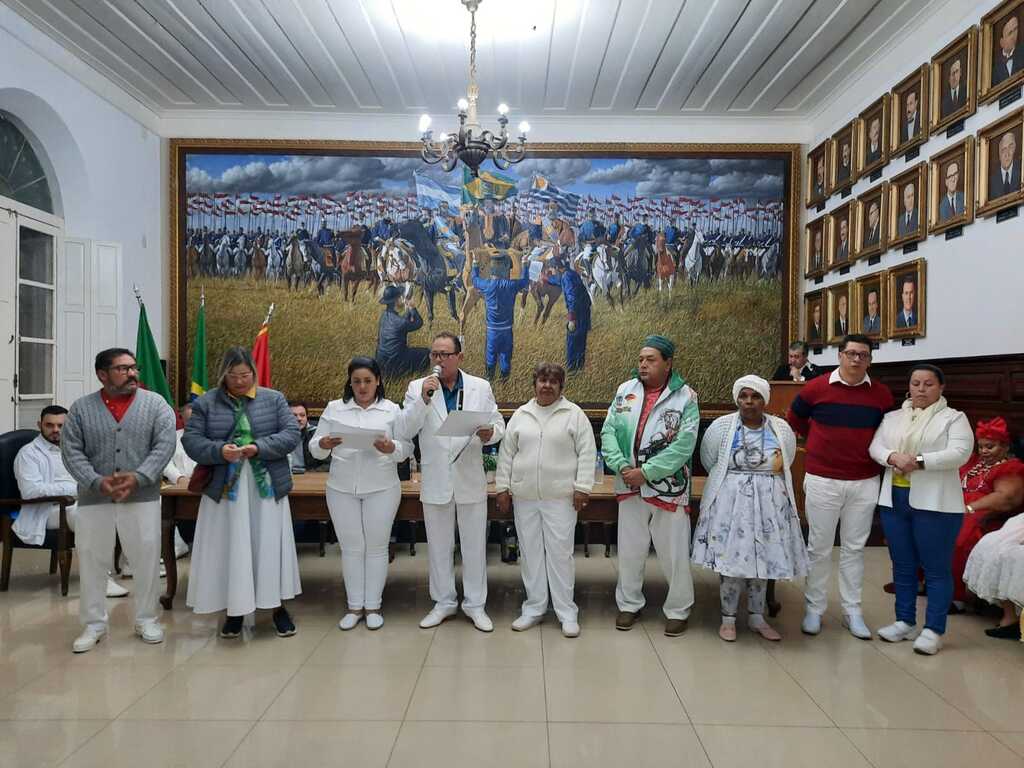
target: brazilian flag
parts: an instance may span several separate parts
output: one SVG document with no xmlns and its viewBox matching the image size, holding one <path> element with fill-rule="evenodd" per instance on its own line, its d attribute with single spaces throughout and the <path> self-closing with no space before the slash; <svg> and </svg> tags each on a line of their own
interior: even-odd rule
<svg viewBox="0 0 1024 768">
<path fill-rule="evenodd" d="M 190 400 L 194 400 L 206 392 L 208 388 L 208 380 L 206 346 L 205 296 L 202 296 L 196 319 L 195 342 L 193 353 L 192 372 L 190 390 Z"/>
<path fill-rule="evenodd" d="M 493 171 L 480 171 L 478 176 L 474 177 L 468 167 L 463 167 L 462 203 L 474 205 L 478 204 L 485 199 L 503 200 L 516 195 L 516 181 L 512 178 Z"/>
</svg>

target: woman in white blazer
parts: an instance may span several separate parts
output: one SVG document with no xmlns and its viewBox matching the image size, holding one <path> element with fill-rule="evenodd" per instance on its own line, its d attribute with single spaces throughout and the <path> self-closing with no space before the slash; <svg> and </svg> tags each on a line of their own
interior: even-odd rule
<svg viewBox="0 0 1024 768">
<path fill-rule="evenodd" d="M 330 473 L 327 481 L 326 501 L 342 550 L 342 571 L 349 609 L 339 622 L 339 629 L 351 631 L 365 617 L 367 627 L 374 631 L 382 626 L 381 601 L 387 573 L 390 532 L 401 498 L 401 486 L 396 466 L 412 454 L 412 444 L 396 435 L 395 426 L 400 409 L 395 403 L 386 399 L 381 370 L 376 360 L 366 357 L 354 357 L 348 367 L 348 378 L 342 399 L 331 401 L 324 410 L 309 445 L 311 454 L 322 461 L 331 455 Z M 331 437 L 341 431 L 351 428 L 371 431 L 378 434 L 371 448 L 346 448 L 342 437 Z"/>
<path fill-rule="evenodd" d="M 526 598 L 519 617 L 512 623 L 512 630 L 523 631 L 541 622 L 547 610 L 549 593 L 565 637 L 579 636 L 578 610 L 573 600 L 574 578 L 573 550 L 577 513 L 586 508 L 595 479 L 596 443 L 591 423 L 580 407 L 561 395 L 566 373 L 560 365 L 542 362 L 536 367 L 533 377 L 535 397 L 516 410 L 508 422 L 500 448 L 495 482 L 497 508 L 506 515 L 514 500 L 514 518 L 519 541 Z"/>
<path fill-rule="evenodd" d="M 964 503 L 958 468 L 967 461 L 973 451 L 974 437 L 966 415 L 948 406 L 943 396 L 944 376 L 941 369 L 929 364 L 917 364 L 911 370 L 908 397 L 899 410 L 888 413 L 877 430 L 869 449 L 873 459 L 886 468 L 879 498 L 881 518 L 893 565 L 896 622 L 878 631 L 879 638 L 889 642 L 908 640 L 915 635 L 918 567 L 924 570 L 928 596 L 925 626 L 914 642 L 914 652 L 931 655 L 940 651 L 948 610 L 953 596 L 952 555 L 963 517 Z"/>
</svg>

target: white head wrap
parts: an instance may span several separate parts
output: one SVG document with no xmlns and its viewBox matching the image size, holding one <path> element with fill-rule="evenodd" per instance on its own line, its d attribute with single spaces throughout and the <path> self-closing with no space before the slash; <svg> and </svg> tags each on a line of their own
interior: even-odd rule
<svg viewBox="0 0 1024 768">
<path fill-rule="evenodd" d="M 741 391 L 745 388 L 751 389 L 761 395 L 767 405 L 770 398 L 770 385 L 768 381 L 761 377 L 752 375 L 746 375 L 736 380 L 733 385 L 732 392 L 734 401 L 738 406 L 738 399 Z"/>
</svg>

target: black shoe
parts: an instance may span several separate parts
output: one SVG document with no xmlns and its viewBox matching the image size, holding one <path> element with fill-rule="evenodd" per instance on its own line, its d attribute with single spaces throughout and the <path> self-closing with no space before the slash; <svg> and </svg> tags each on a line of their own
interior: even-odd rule
<svg viewBox="0 0 1024 768">
<path fill-rule="evenodd" d="M 985 634 L 990 637 L 1000 639 L 1021 640 L 1021 632 L 1019 623 L 1015 623 L 1007 625 L 991 628 L 985 630 Z"/>
<path fill-rule="evenodd" d="M 281 607 L 274 611 L 273 616 L 273 620 L 278 637 L 289 637 L 295 635 L 297 630 L 294 623 L 285 608 Z"/>
<path fill-rule="evenodd" d="M 244 616 L 227 616 L 220 632 L 220 638 L 231 639 L 238 638 L 241 634 Z"/>
</svg>

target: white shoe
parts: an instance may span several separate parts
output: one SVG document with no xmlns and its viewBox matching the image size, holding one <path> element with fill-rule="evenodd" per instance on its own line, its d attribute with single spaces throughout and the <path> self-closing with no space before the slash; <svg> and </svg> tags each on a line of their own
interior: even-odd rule
<svg viewBox="0 0 1024 768">
<path fill-rule="evenodd" d="M 420 628 L 432 628 L 439 625 L 448 619 L 456 615 L 457 609 L 453 607 L 451 608 L 444 608 L 436 605 L 419 623 Z"/>
<path fill-rule="evenodd" d="M 108 578 L 106 589 L 106 598 L 118 598 L 127 596 L 129 594 L 129 590 L 118 584 L 112 579 Z"/>
<path fill-rule="evenodd" d="M 135 634 L 141 638 L 145 643 L 152 644 L 158 644 L 163 642 L 165 636 L 163 627 L 159 622 L 154 620 L 141 625 L 135 624 Z"/>
<path fill-rule="evenodd" d="M 366 613 L 366 625 L 369 630 L 378 630 L 383 626 L 384 622 L 382 614 L 374 611 Z"/>
<path fill-rule="evenodd" d="M 842 625 L 847 628 L 854 637 L 865 640 L 872 640 L 872 633 L 864 621 L 860 614 L 844 614 L 842 621 Z"/>
<path fill-rule="evenodd" d="M 188 545 L 175 528 L 174 541 L 174 549 L 175 559 L 180 559 L 189 553 L 189 547 Z"/>
<path fill-rule="evenodd" d="M 491 620 L 487 615 L 483 608 L 471 611 L 463 611 L 472 622 L 477 629 L 482 632 L 489 633 L 493 631 L 493 624 Z"/>
<path fill-rule="evenodd" d="M 159 578 L 166 578 L 166 568 L 164 563 L 163 558 L 160 559 L 159 574 Z"/>
<path fill-rule="evenodd" d="M 924 628 L 913 644 L 913 652 L 924 655 L 934 655 L 939 652 L 942 646 L 942 636 L 930 629 Z"/>
<path fill-rule="evenodd" d="M 801 630 L 804 634 L 811 635 L 818 635 L 821 630 L 821 616 L 810 611 L 806 611 L 801 626 Z"/>
<path fill-rule="evenodd" d="M 561 627 L 563 636 L 567 638 L 575 638 L 579 636 L 580 632 L 580 627 L 577 621 L 567 621 L 562 623 Z"/>
<path fill-rule="evenodd" d="M 347 631 L 356 627 L 360 621 L 364 618 L 362 613 L 348 612 L 341 619 L 338 624 L 339 629 L 343 631 Z"/>
<path fill-rule="evenodd" d="M 527 630 L 543 622 L 543 616 L 530 616 L 523 614 L 513 621 L 511 625 L 512 630 L 519 632 Z"/>
<path fill-rule="evenodd" d="M 886 642 L 895 643 L 912 639 L 916 630 L 915 626 L 902 621 L 896 621 L 896 622 L 880 629 L 877 632 L 878 637 Z"/>
<path fill-rule="evenodd" d="M 98 629 L 87 626 L 82 633 L 73 643 L 72 649 L 74 653 L 83 653 L 92 650 L 101 640 L 106 634 L 106 628 Z"/>
</svg>

